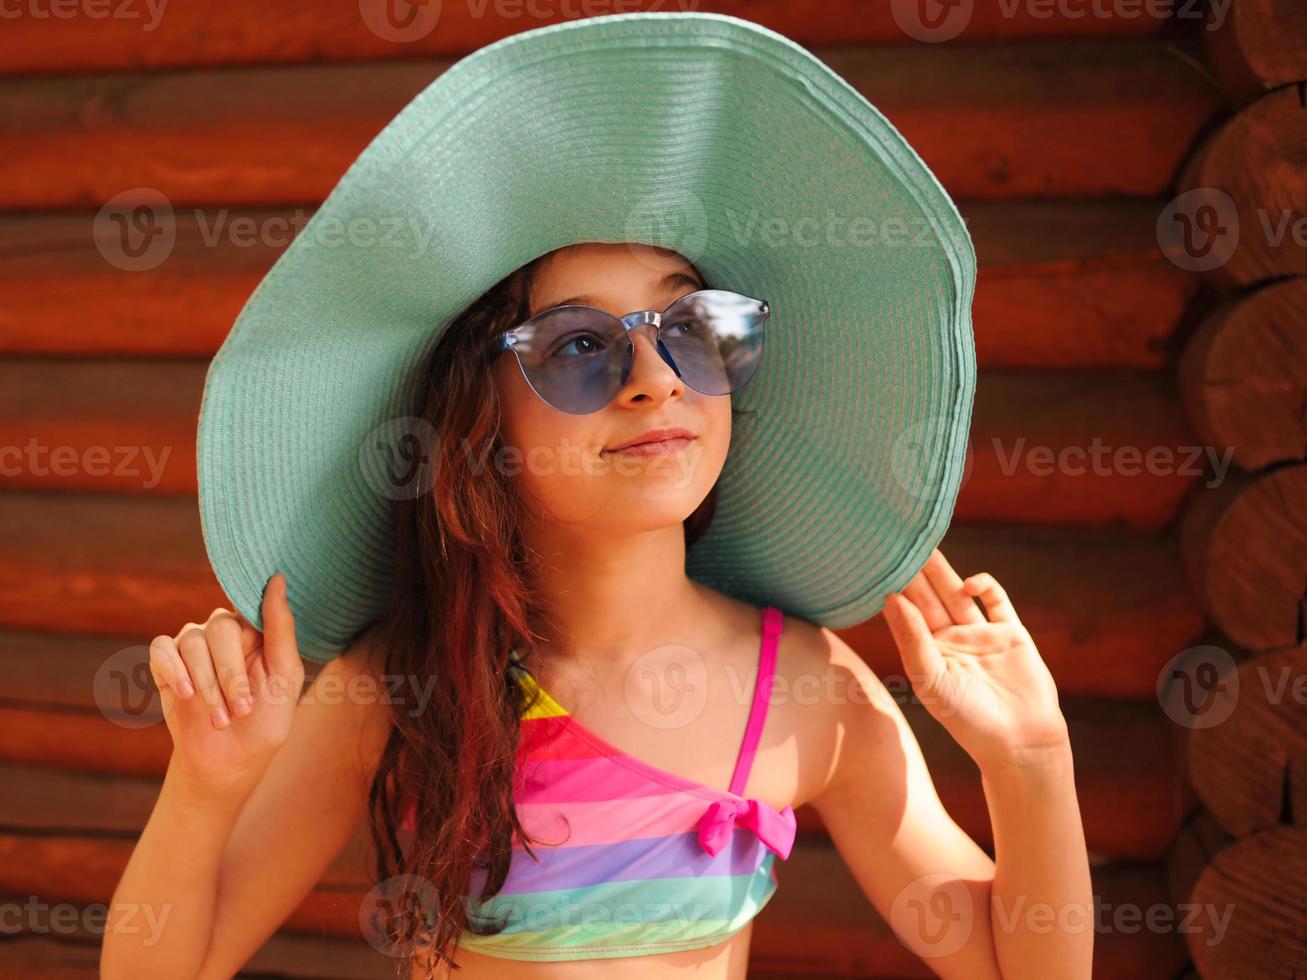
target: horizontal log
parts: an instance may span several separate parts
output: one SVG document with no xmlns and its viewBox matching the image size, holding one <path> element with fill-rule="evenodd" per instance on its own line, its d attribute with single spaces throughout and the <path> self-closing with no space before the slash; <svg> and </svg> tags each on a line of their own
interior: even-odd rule
<svg viewBox="0 0 1307 980">
<path fill-rule="evenodd" d="M 1156 222 L 1165 200 L 1137 199 L 991 201 L 970 199 L 957 202 L 978 251 L 978 280 L 972 309 L 978 365 L 982 368 L 1077 368 L 1125 367 L 1151 370 L 1166 366 L 1168 341 L 1197 292 L 1200 276 L 1169 261 L 1157 243 Z"/>
<path fill-rule="evenodd" d="M 447 58 L 377 63 L 14 78 L 0 82 L 0 139 L 12 149 L 0 158 L 0 208 L 97 207 L 130 188 L 147 188 L 179 207 L 194 205 L 314 204 L 322 201 L 374 135 L 451 63 Z M 1202 76 L 1200 41 L 1144 39 L 1009 42 L 981 47 L 913 45 L 823 47 L 816 52 L 895 124 L 955 198 L 1140 196 L 1164 194 L 1192 139 L 1221 103 Z"/>
<path fill-rule="evenodd" d="M 145 644 L 158 633 L 175 633 L 186 621 L 201 621 L 217 606 L 231 607 L 214 579 L 202 544 L 198 512 L 192 500 L 116 495 L 55 495 L 13 491 L 0 495 L 0 628 L 128 635 Z M 1154 536 L 1107 532 L 1100 529 L 953 525 L 940 546 L 963 575 L 989 570 L 1004 584 L 1057 681 L 1067 693 L 1140 698 L 1153 697 L 1158 669 L 1200 632 L 1204 623 L 1167 541 Z M 839 632 L 878 670 L 901 671 L 881 616 Z"/>
<path fill-rule="evenodd" d="M 943 18 L 937 28 L 910 7 L 850 0 L 698 0 L 690 6 L 658 0 L 623 0 L 594 4 L 529 2 L 451 4 L 420 9 L 411 29 L 386 28 L 395 20 L 377 0 L 321 0 L 309 13 L 295 3 L 247 0 L 194 0 L 155 16 L 147 4 L 125 6 L 119 16 L 65 16 L 53 31 L 47 17 L 11 16 L 0 39 L 0 64 L 6 74 L 383 58 L 461 54 L 519 32 L 570 19 L 578 9 L 589 15 L 643 11 L 693 10 L 743 16 L 803 44 L 980 41 L 1020 37 L 1145 36 L 1168 30 L 1176 16 L 1169 5 L 1085 4 L 976 4 Z"/>
<path fill-rule="evenodd" d="M 283 931 L 270 939 L 250 959 L 236 977 L 250 979 L 276 977 L 297 980 L 395 980 L 394 961 L 379 954 L 362 941 Z M 101 910 L 93 906 L 72 906 L 78 915 L 76 927 L 66 924 L 54 935 L 28 928 L 0 943 L 0 976 L 21 977 L 25 980 L 99 980 L 103 929 L 88 925 L 102 921 Z"/>
<path fill-rule="evenodd" d="M 7 298 L 0 311 L 0 354 L 78 355 L 213 356 L 258 282 L 316 210 L 309 208 L 199 208 L 175 210 L 164 222 L 172 238 L 166 254 L 148 268 L 131 261 L 111 236 L 94 236 L 94 212 L 41 212 L 0 214 L 0 289 Z M 973 309 L 978 364 L 982 367 L 1163 368 L 1166 342 L 1195 294 L 1200 277 L 1167 260 L 1156 239 L 1156 220 L 1166 201 L 1125 199 L 1092 201 L 959 201 L 976 246 L 979 274 Z"/>
<path fill-rule="evenodd" d="M 977 389 L 971 428 L 971 463 L 956 505 L 955 520 L 1118 526 L 1151 531 L 1169 525 L 1189 489 L 1205 483 L 1208 457 L 1191 432 L 1168 375 L 1157 372 L 1078 372 L 1070 384 L 1066 372 L 1010 372 L 985 373 Z M 195 435 L 208 361 L 127 361 L 15 358 L 0 362 L 0 486 L 36 490 L 193 495 L 196 491 Z"/>
<path fill-rule="evenodd" d="M 934 977 L 927 964 L 903 946 L 859 888 L 834 846 L 800 840 L 788 860 L 777 868 L 782 887 L 754 922 L 750 958 L 750 976 L 756 963 L 760 975 L 902 978 Z M 1166 898 L 1164 867 L 1155 864 L 1096 867 L 1092 870 L 1095 902 L 1095 978 L 1148 978 L 1173 975 L 1185 961 L 1184 944 L 1177 931 L 1185 916 Z M 0 876 L 9 890 L 51 901 L 75 903 L 108 902 L 133 845 L 65 836 L 33 837 L 0 833 Z M 339 890 L 319 887 L 293 912 L 271 944 L 301 937 L 347 952 L 368 949 L 361 939 L 358 908 L 368 888 L 362 883 Z M 294 961 L 293 949 L 283 949 L 271 956 L 266 946 L 246 967 Z M 286 976 L 304 976 L 305 965 L 319 962 L 312 957 L 289 967 Z M 14 954 L 11 944 L 0 944 L 0 957 Z M 307 976 L 337 976 L 336 972 L 312 970 Z M 356 963 L 365 970 L 370 964 L 366 955 Z"/>
</svg>

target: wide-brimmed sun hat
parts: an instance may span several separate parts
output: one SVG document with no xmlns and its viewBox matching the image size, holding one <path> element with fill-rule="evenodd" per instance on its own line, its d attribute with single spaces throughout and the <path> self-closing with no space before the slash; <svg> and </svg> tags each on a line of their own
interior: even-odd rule
<svg viewBox="0 0 1307 980">
<path fill-rule="evenodd" d="M 370 462 L 369 447 L 388 434 L 412 437 L 414 369 L 456 315 L 504 276 L 538 256 L 574 242 L 641 243 L 675 249 L 714 285 L 769 302 L 763 356 L 751 381 L 729 396 L 739 409 L 710 527 L 687 553 L 687 573 L 697 581 L 756 606 L 773 605 L 831 629 L 864 622 L 920 569 L 947 529 L 963 475 L 976 376 L 971 316 L 976 256 L 964 222 L 945 190 L 896 129 L 850 85 L 797 43 L 745 19 L 708 13 L 633 13 L 569 21 L 509 36 L 460 59 L 423 90 L 371 141 L 252 293 L 209 367 L 197 426 L 199 505 L 208 558 L 232 606 L 260 630 L 262 591 L 272 573 L 285 572 L 302 655 L 328 661 L 385 610 L 393 573 L 393 496 Z"/>
</svg>

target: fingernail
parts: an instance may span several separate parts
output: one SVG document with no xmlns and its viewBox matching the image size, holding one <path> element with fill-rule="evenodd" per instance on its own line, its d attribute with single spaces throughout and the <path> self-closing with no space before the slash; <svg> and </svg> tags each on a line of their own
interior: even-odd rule
<svg viewBox="0 0 1307 980">
<path fill-rule="evenodd" d="M 252 709 L 252 702 L 248 699 L 243 698 L 236 701 L 233 707 L 237 715 L 242 717 L 248 714 Z"/>
<path fill-rule="evenodd" d="M 219 708 L 214 710 L 212 717 L 215 725 L 219 727 L 225 727 L 230 721 L 229 717 L 223 708 Z"/>
<path fill-rule="evenodd" d="M 185 677 L 181 679 L 179 686 L 182 695 L 188 697 L 194 693 L 194 689 L 192 683 Z"/>
</svg>

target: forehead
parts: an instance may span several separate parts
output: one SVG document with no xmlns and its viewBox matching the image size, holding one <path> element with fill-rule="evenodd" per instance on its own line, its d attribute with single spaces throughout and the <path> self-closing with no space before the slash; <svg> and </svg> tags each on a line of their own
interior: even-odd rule
<svg viewBox="0 0 1307 980">
<path fill-rule="evenodd" d="M 652 303 L 669 294 L 702 287 L 704 281 L 693 265 L 681 255 L 666 249 L 622 243 L 613 245 L 588 243 L 551 253 L 539 267 L 532 284 L 531 306 L 533 312 L 564 303 L 584 303 L 618 313 L 624 312 L 633 304 Z"/>
</svg>

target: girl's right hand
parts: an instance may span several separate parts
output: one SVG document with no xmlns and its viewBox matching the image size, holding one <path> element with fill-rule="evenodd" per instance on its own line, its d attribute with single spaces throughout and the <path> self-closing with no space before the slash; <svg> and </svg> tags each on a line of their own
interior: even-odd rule
<svg viewBox="0 0 1307 980">
<path fill-rule="evenodd" d="M 248 791 L 259 781 L 275 753 L 287 740 L 306 673 L 296 644 L 294 619 L 287 601 L 284 574 L 276 573 L 266 587 L 262 606 L 264 630 L 261 634 L 240 614 L 222 607 L 214 610 L 204 624 L 186 623 L 175 636 L 159 635 L 150 644 L 150 670 L 161 694 L 164 717 L 175 744 L 170 766 L 195 789 L 219 793 Z"/>
</svg>

